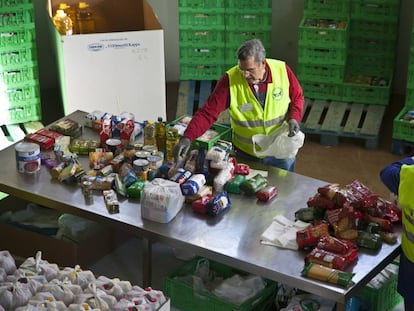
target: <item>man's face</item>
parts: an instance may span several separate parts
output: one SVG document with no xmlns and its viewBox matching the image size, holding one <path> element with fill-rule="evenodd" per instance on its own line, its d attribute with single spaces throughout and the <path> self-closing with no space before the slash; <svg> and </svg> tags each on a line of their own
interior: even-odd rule
<svg viewBox="0 0 414 311">
<path fill-rule="evenodd" d="M 239 60 L 239 69 L 243 75 L 246 80 L 251 84 L 260 82 L 264 77 L 265 71 L 265 63 L 264 61 L 258 65 L 255 61 L 253 57 L 251 57 L 246 60 L 243 61 Z"/>
</svg>

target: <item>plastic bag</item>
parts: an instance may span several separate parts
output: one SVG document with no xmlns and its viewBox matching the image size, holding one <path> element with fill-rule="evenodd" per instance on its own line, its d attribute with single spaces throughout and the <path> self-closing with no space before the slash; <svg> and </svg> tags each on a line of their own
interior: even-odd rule
<svg viewBox="0 0 414 311">
<path fill-rule="evenodd" d="M 294 158 L 299 150 L 303 145 L 305 136 L 303 132 L 300 131 L 295 135 L 291 137 L 288 136 L 289 132 L 289 126 L 287 122 L 283 122 L 281 126 L 277 128 L 272 132 L 268 135 L 260 134 L 252 135 L 253 150 L 256 156 L 273 156 L 280 159 Z"/>
</svg>

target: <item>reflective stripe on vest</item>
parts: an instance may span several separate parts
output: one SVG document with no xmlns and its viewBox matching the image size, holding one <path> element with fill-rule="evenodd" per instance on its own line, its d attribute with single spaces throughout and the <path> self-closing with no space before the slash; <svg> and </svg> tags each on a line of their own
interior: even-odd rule
<svg viewBox="0 0 414 311">
<path fill-rule="evenodd" d="M 267 59 L 268 64 L 272 75 L 272 83 L 267 84 L 267 90 L 264 110 L 254 95 L 242 73 L 236 65 L 227 72 L 229 77 L 230 95 L 230 119 L 234 134 L 233 138 L 233 142 L 235 146 L 248 154 L 255 156 L 252 143 L 251 137 L 256 134 L 269 134 L 282 123 L 286 116 L 290 102 L 289 89 L 289 82 L 285 63 L 279 60 Z"/>
<path fill-rule="evenodd" d="M 403 230 L 401 239 L 401 243 L 402 249 L 404 253 L 409 260 L 414 263 L 414 190 L 414 165 L 407 165 L 403 164 L 401 168 L 400 175 L 399 193 L 398 198 L 399 204 L 402 208 L 402 220 Z"/>
</svg>

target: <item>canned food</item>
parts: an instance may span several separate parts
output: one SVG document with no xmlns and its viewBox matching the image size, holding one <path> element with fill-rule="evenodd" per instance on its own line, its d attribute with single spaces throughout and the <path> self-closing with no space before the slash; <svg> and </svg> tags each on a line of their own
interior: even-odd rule
<svg viewBox="0 0 414 311">
<path fill-rule="evenodd" d="M 41 164 L 40 146 L 38 144 L 29 142 L 21 142 L 16 145 L 15 148 L 16 165 L 17 169 L 20 173 L 27 173 L 31 174 L 36 172 L 40 170 Z"/>
<path fill-rule="evenodd" d="M 106 140 L 105 143 L 108 149 L 108 151 L 112 152 L 115 155 L 119 153 L 121 151 L 122 143 L 120 139 L 112 138 L 110 138 Z"/>
<path fill-rule="evenodd" d="M 138 159 L 133 162 L 133 168 L 136 173 L 140 173 L 148 170 L 149 168 L 149 161 L 144 159 Z"/>
</svg>

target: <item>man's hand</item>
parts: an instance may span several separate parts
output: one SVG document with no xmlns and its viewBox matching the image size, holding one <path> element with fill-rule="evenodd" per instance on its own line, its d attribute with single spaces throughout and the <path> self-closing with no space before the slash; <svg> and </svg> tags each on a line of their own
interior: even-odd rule
<svg viewBox="0 0 414 311">
<path fill-rule="evenodd" d="M 174 159 L 176 163 L 177 163 L 180 158 L 181 157 L 187 153 L 191 143 L 190 139 L 184 136 L 182 137 L 181 137 L 177 145 L 174 147 L 173 152 Z"/>
<path fill-rule="evenodd" d="M 288 136 L 291 137 L 295 136 L 298 133 L 300 129 L 300 127 L 298 123 L 295 119 L 289 119 L 288 122 L 289 128 L 289 132 Z"/>
</svg>

